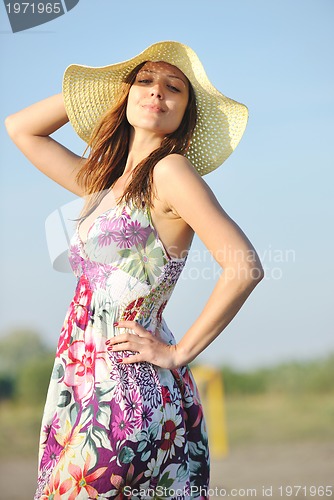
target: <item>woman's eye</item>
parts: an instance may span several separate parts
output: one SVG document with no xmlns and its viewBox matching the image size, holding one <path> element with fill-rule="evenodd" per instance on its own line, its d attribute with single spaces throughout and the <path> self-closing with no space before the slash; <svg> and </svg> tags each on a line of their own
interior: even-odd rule
<svg viewBox="0 0 334 500">
<path fill-rule="evenodd" d="M 168 85 L 169 88 L 174 92 L 180 92 L 180 89 L 172 85 Z"/>
<path fill-rule="evenodd" d="M 154 83 L 154 80 L 150 78 L 139 78 L 138 80 L 137 78 L 137 83 L 145 85 L 148 85 Z M 181 92 L 180 89 L 171 84 L 169 84 L 167 83 L 166 85 L 168 89 L 170 89 L 172 92 L 179 93 Z"/>
</svg>

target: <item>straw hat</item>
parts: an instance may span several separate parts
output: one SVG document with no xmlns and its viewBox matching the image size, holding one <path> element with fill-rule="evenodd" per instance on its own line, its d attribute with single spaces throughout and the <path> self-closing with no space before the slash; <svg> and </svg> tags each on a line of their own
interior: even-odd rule
<svg viewBox="0 0 334 500">
<path fill-rule="evenodd" d="M 174 41 L 164 41 L 153 44 L 133 58 L 119 63 L 101 67 L 92 67 L 73 64 L 66 68 L 63 79 L 63 91 L 65 106 L 69 119 L 74 129 L 83 140 L 89 144 L 90 138 L 95 124 L 102 115 L 113 103 L 115 97 L 119 91 L 122 80 L 139 64 L 146 61 L 156 62 L 161 61 L 169 63 L 177 67 L 184 73 L 191 83 L 195 92 L 198 118 L 191 144 L 186 156 L 201 175 L 205 175 L 220 166 L 236 148 L 244 132 L 248 117 L 248 111 L 246 106 L 223 95 L 211 84 L 197 55 L 190 47 Z"/>
</svg>

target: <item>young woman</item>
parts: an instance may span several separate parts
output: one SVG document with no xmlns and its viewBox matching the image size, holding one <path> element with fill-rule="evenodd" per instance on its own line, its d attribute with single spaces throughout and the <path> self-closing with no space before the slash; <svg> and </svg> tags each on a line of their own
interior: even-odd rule
<svg viewBox="0 0 334 500">
<path fill-rule="evenodd" d="M 247 108 L 218 92 L 210 83 L 196 54 L 188 47 L 177 42 L 159 42 L 128 61 L 100 68 L 71 65 L 65 72 L 62 93 L 41 101 L 7 118 L 7 129 L 14 142 L 34 165 L 53 180 L 86 201 L 70 245 L 69 258 L 78 282 L 62 328 L 44 413 L 40 444 L 39 479 L 35 499 L 141 498 L 206 499 L 209 482 L 209 455 L 206 429 L 197 388 L 188 365 L 226 328 L 263 276 L 263 270 L 255 249 L 234 221 L 226 214 L 201 176 L 217 168 L 237 146 L 247 124 Z M 202 312 L 177 344 L 161 316 L 184 265 L 195 231 L 224 270 Z M 91 149 L 88 158 L 77 156 L 49 136 L 69 120 Z"/>
</svg>

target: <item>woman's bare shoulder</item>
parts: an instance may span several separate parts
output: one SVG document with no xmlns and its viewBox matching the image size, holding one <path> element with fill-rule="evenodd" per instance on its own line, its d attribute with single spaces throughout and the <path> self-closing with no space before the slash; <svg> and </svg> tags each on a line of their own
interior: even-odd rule
<svg viewBox="0 0 334 500">
<path fill-rule="evenodd" d="M 180 168 L 180 167 L 185 169 L 187 168 L 197 172 L 196 170 L 188 158 L 183 155 L 175 153 L 173 153 L 166 156 L 159 161 L 156 166 L 155 169 L 161 170 L 166 169 Z"/>
<path fill-rule="evenodd" d="M 165 157 L 158 162 L 154 168 L 153 176 L 155 184 L 163 186 L 167 181 L 168 185 L 174 182 L 179 182 L 183 183 L 190 179 L 201 181 L 201 177 L 197 171 L 191 163 L 185 156 L 178 154 L 170 154 Z"/>
<path fill-rule="evenodd" d="M 203 179 L 188 159 L 181 155 L 177 154 L 173 154 L 166 157 L 159 161 L 154 169 L 153 176 L 153 181 L 157 196 L 165 210 L 171 210 L 172 212 L 180 215 L 183 205 L 192 206 L 199 205 L 201 201 L 208 203 L 217 203 L 214 195 L 208 185 Z"/>
</svg>

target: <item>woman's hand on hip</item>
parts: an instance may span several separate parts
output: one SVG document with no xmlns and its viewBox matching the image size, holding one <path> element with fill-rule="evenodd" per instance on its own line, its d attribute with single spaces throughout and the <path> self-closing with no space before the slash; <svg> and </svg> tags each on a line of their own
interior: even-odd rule
<svg viewBox="0 0 334 500">
<path fill-rule="evenodd" d="M 133 333 L 122 333 L 107 341 L 108 349 L 113 352 L 129 351 L 134 351 L 135 354 L 123 357 L 120 362 L 124 364 L 128 364 L 136 362 L 149 362 L 162 368 L 173 369 L 181 366 L 177 361 L 177 346 L 165 343 L 156 338 L 154 334 L 143 327 L 135 321 L 120 321 L 113 325 L 117 328 L 124 328 L 132 330 Z"/>
</svg>

